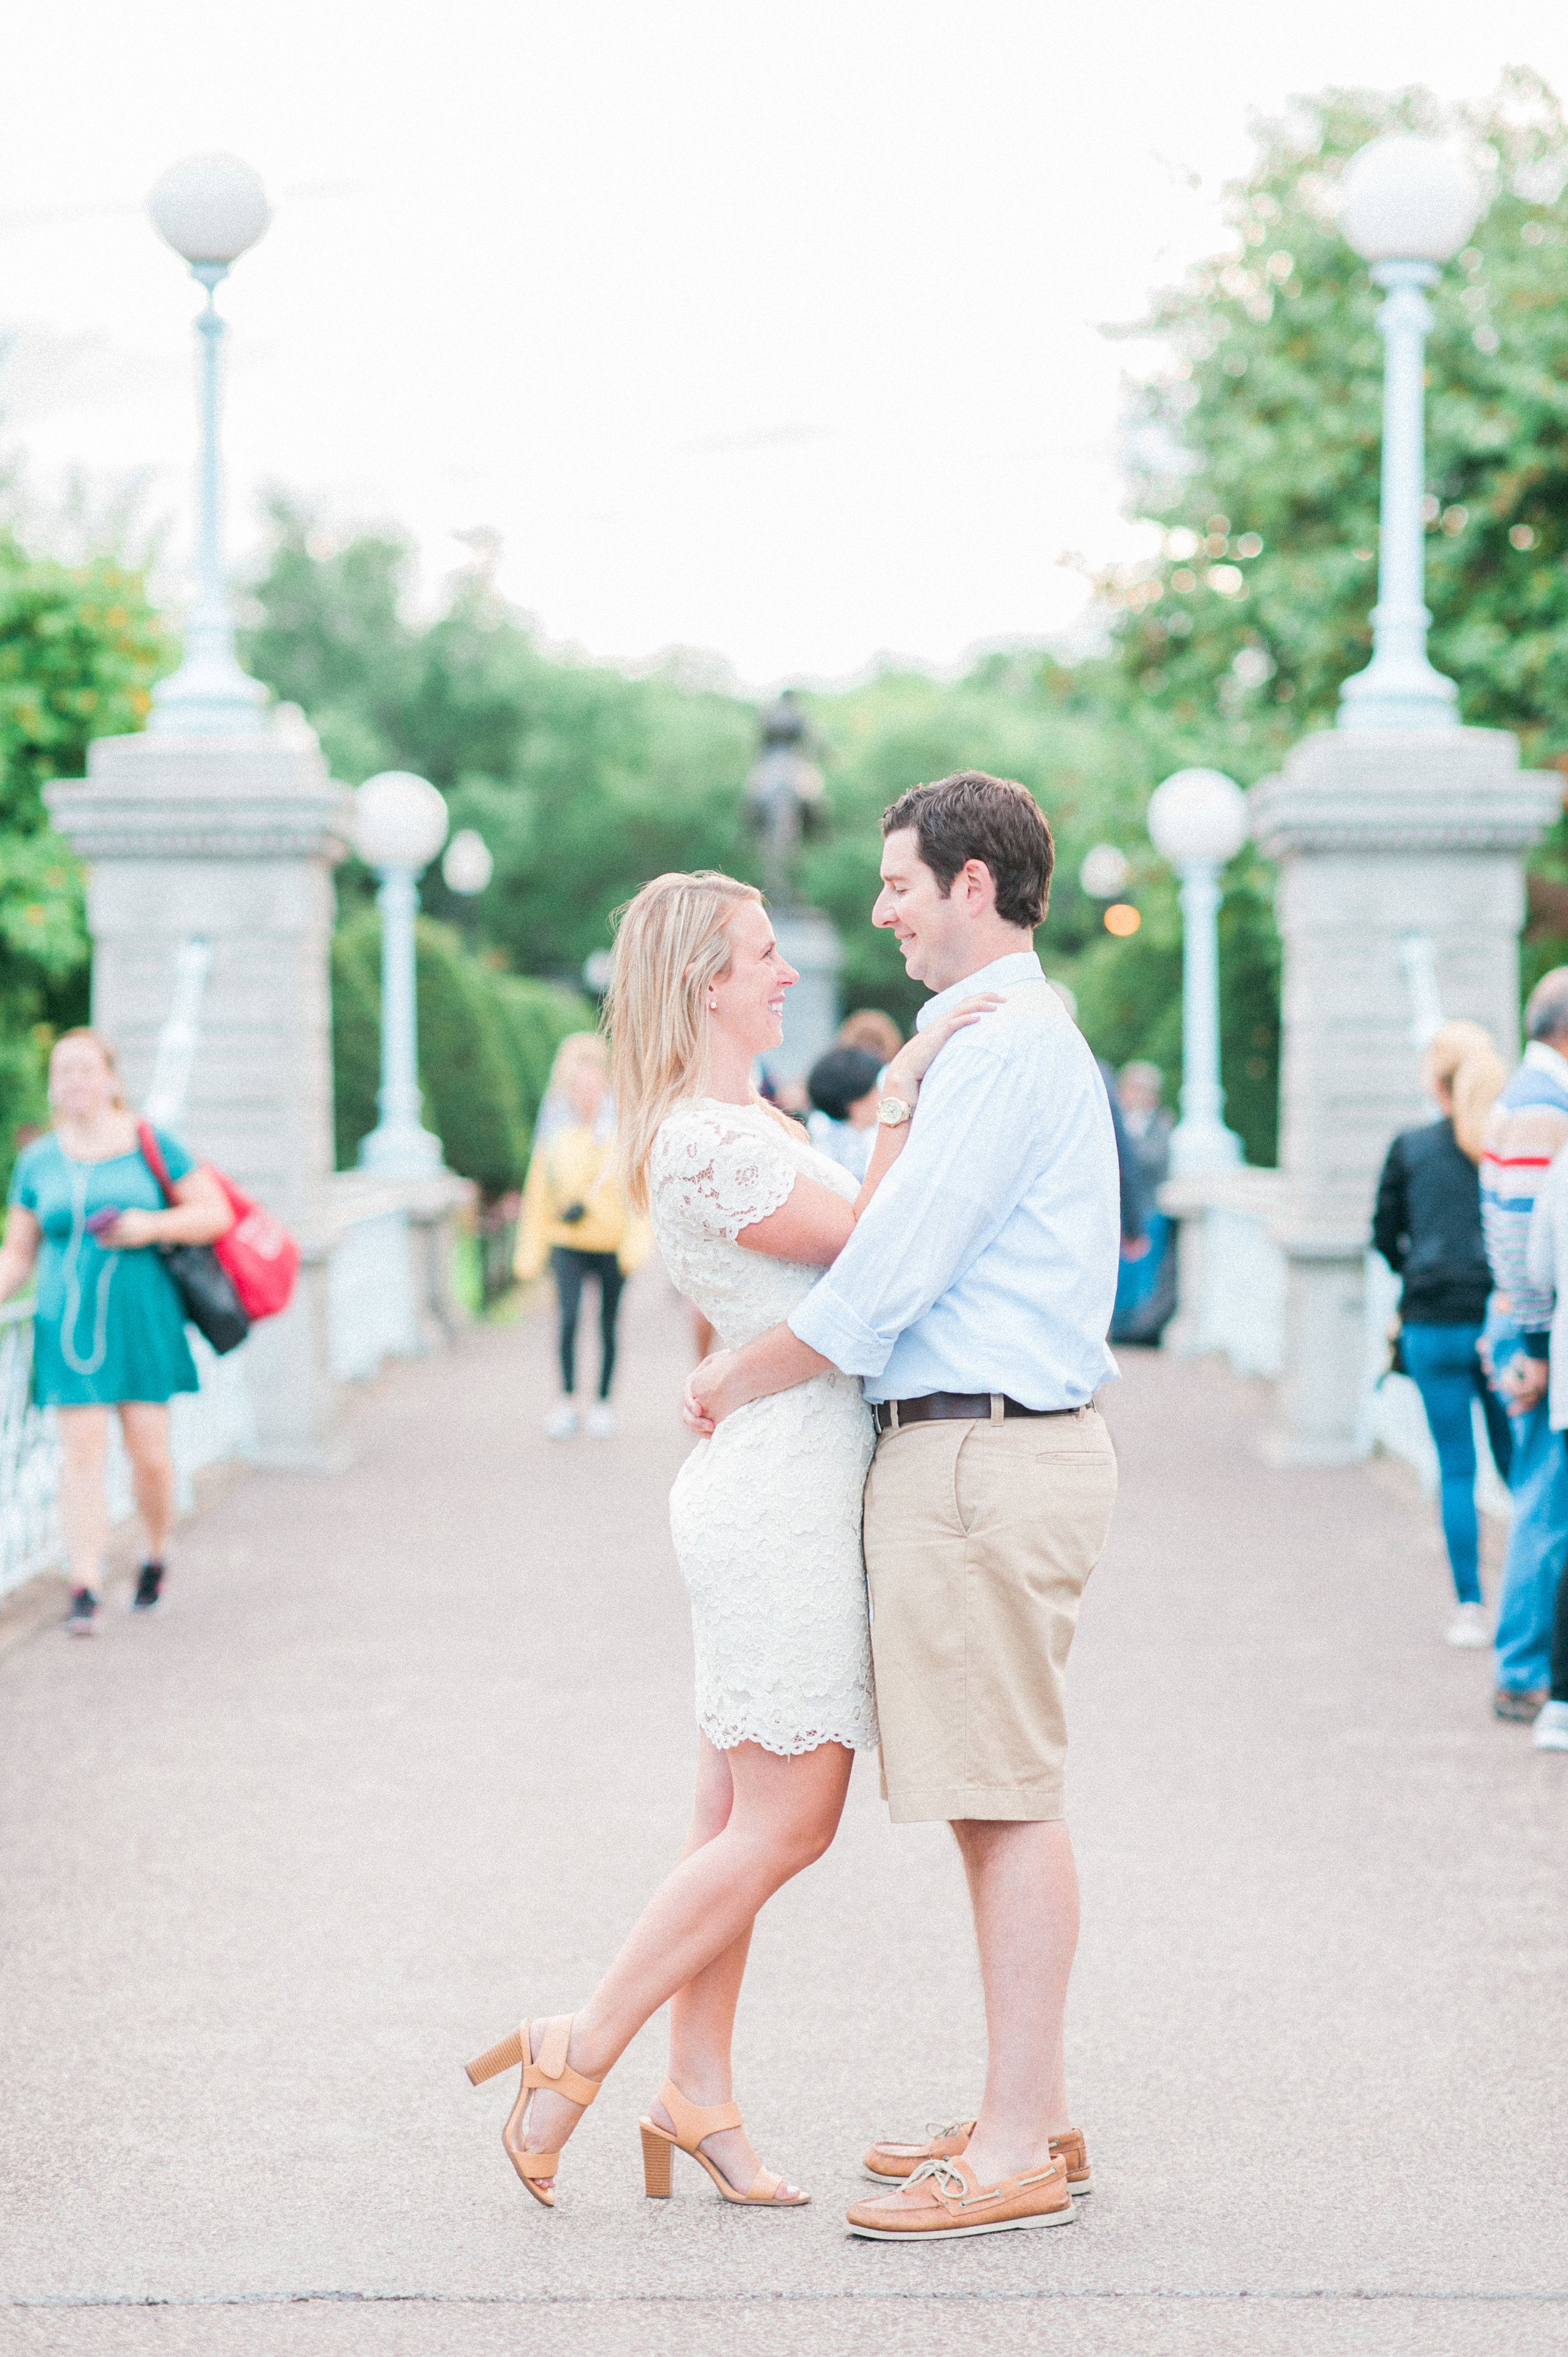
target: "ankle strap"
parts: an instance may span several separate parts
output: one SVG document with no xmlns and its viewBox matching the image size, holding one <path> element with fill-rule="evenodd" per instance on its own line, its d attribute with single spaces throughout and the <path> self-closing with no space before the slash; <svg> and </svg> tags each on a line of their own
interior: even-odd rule
<svg viewBox="0 0 1568 2357">
<path fill-rule="evenodd" d="M 553 2020 L 544 2036 L 537 2060 L 530 2060 L 531 2040 L 530 2022 L 523 2020 L 521 2034 L 523 2056 L 523 2083 L 526 2088 L 544 2086 L 585 2108 L 596 2097 L 601 2083 L 592 2081 L 571 2067 L 566 2061 L 573 2016 Z"/>
<path fill-rule="evenodd" d="M 660 2089 L 659 2099 L 673 2122 L 680 2140 L 688 2148 L 693 2147 L 708 2136 L 726 2129 L 738 2128 L 742 2124 L 742 2112 L 735 2102 L 705 2107 L 691 2104 L 667 2077 Z"/>
</svg>

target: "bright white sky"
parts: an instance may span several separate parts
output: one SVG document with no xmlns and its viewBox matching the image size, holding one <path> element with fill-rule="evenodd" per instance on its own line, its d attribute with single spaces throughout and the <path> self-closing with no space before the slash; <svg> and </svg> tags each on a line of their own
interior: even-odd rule
<svg viewBox="0 0 1568 2357">
<path fill-rule="evenodd" d="M 227 433 L 233 550 L 254 547 L 268 480 L 318 498 L 336 522 L 396 518 L 414 530 L 432 581 L 465 556 L 453 533 L 483 525 L 503 535 L 502 584 L 554 640 L 631 662 L 676 646 L 715 651 L 748 683 L 848 676 L 886 651 L 947 667 L 977 645 L 1069 630 L 1085 595 L 1063 553 L 1101 561 L 1132 546 L 1115 458 L 1124 351 L 1098 334 L 1219 239 L 1219 188 L 1247 159 L 1249 114 L 1332 82 L 1482 95 L 1512 61 L 1568 85 L 1568 16 L 1560 0 L 1519 0 L 1489 12 L 1455 0 L 1316 0 L 1311 10 L 1234 0 L 61 0 L 21 8 L 0 17 L 8 101 L 0 159 L 0 319 L 16 336 L 0 397 L 40 494 L 81 466 L 99 496 L 137 471 L 184 547 L 192 431 L 188 327 L 197 294 L 138 210 L 157 172 L 185 153 L 225 146 L 261 168 L 276 202 L 275 224 L 225 290 L 233 354 Z"/>
</svg>

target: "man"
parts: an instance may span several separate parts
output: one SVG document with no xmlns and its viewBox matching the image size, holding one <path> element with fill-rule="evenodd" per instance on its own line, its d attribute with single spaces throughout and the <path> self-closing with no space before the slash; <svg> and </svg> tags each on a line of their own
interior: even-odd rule
<svg viewBox="0 0 1568 2357">
<path fill-rule="evenodd" d="M 1514 1421 L 1514 1451 L 1509 1480 L 1514 1510 L 1505 1562 L 1496 1635 L 1496 1716 L 1530 1723 L 1548 1698 L 1552 1632 L 1557 1587 L 1568 1545 L 1568 1458 L 1551 1430 L 1547 1400 L 1553 1294 L 1531 1282 L 1526 1259 L 1531 1214 L 1552 1159 L 1568 1139 L 1568 966 L 1544 974 L 1526 1002 L 1524 1059 L 1501 1092 L 1487 1125 L 1480 1174 L 1483 1227 L 1488 1263 L 1499 1297 L 1494 1303 L 1481 1349 Z"/>
<path fill-rule="evenodd" d="M 854 2232 L 900 2241 L 1067 2222 L 1090 2173 L 1066 2101 L 1061 2026 L 1077 1931 L 1077 1887 L 1063 1800 L 1063 1677 L 1083 1587 L 1103 1547 L 1115 1492 L 1115 1459 L 1093 1395 L 1116 1372 L 1105 1342 L 1119 1265 L 1118 1170 L 1109 1103 L 1092 1054 L 1043 975 L 1032 939 L 1046 909 L 1054 849 L 1047 822 L 1023 786 L 969 771 L 910 791 L 885 813 L 881 888 L 872 921 L 897 935 L 908 973 L 934 992 L 921 1028 L 977 991 L 1000 993 L 1003 1006 L 949 1042 L 929 1071 L 910 1139 L 837 1261 L 790 1319 L 693 1379 L 687 1414 L 695 1427 L 835 1366 L 862 1377 L 880 1430 L 864 1511 L 885 1792 L 894 1822 L 951 1822 L 970 1883 L 991 2044 L 983 2098 L 975 2122 L 929 2147 L 875 2147 L 867 2166 L 901 2189 L 850 2209 Z M 880 1119 L 899 1125 L 909 1109 L 885 1099 Z"/>
</svg>

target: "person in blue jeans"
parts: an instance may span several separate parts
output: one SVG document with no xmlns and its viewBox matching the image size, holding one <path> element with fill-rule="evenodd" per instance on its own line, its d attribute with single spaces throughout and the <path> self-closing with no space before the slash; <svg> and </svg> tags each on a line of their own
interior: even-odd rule
<svg viewBox="0 0 1568 2357">
<path fill-rule="evenodd" d="M 1534 1206 L 1553 1158 L 1568 1142 L 1568 966 L 1546 973 L 1532 989 L 1523 1013 L 1528 1046 L 1487 1119 L 1480 1174 L 1484 1234 L 1496 1292 L 1483 1349 L 1512 1418 L 1515 1439 L 1512 1526 L 1503 1569 L 1497 1628 L 1495 1715 L 1505 1720 L 1531 1723 L 1548 1698 L 1554 1605 L 1568 1545 L 1568 1462 L 1552 1437 L 1547 1399 L 1555 1293 L 1534 1283 L 1529 1270 L 1528 1240 Z"/>
<path fill-rule="evenodd" d="M 1492 1284 L 1483 1241 L 1477 1168 L 1482 1123 L 1506 1076 L 1487 1034 L 1477 1025 L 1457 1022 L 1443 1026 L 1426 1052 L 1423 1078 L 1441 1117 L 1394 1137 L 1380 1180 L 1371 1236 L 1374 1246 L 1402 1279 L 1402 1362 L 1420 1392 L 1439 1460 L 1442 1521 L 1457 1602 L 1445 1633 L 1451 1644 L 1483 1650 L 1492 1641 L 1479 1577 L 1473 1405 L 1480 1401 L 1494 1458 L 1507 1480 L 1514 1448 L 1508 1414 L 1489 1384 L 1478 1353 Z"/>
</svg>

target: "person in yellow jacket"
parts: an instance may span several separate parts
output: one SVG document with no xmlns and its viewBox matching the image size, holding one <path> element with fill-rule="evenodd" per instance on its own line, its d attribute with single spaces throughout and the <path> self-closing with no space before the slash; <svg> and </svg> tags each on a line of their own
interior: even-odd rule
<svg viewBox="0 0 1568 2357">
<path fill-rule="evenodd" d="M 609 1402 L 615 1371 L 618 1316 L 624 1282 L 647 1255 L 652 1236 L 647 1222 L 630 1213 L 608 1169 L 614 1140 L 607 1046 L 597 1033 L 569 1034 L 558 1049 L 536 1131 L 521 1216 L 514 1273 L 524 1282 L 535 1278 L 551 1264 L 559 1298 L 562 1396 L 544 1424 L 549 1437 L 574 1437 L 584 1426 L 593 1437 L 612 1437 L 616 1427 Z M 580 1418 L 576 1399 L 576 1335 L 584 1286 L 591 1279 L 599 1288 L 600 1361 L 597 1394 Z"/>
</svg>

